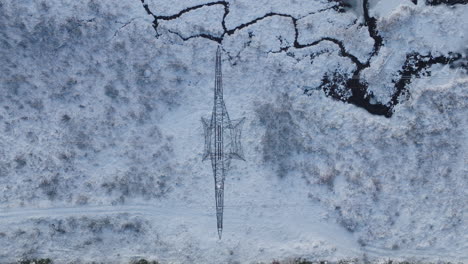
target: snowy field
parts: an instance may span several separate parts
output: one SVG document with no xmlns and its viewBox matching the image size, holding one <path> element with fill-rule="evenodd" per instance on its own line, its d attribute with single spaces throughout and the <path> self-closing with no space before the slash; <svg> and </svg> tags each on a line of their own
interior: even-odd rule
<svg viewBox="0 0 468 264">
<path fill-rule="evenodd" d="M 391 1 L 285 0 L 118 0 L 0 0 L 0 263 L 13 263 L 21 259 L 50 258 L 56 263 L 124 263 L 141 258 L 167 263 L 254 263 L 297 258 L 334 261 L 345 259 L 376 262 L 385 260 L 468 263 L 468 8 L 466 1 L 406 0 Z M 242 137 L 246 161 L 234 161 L 226 179 L 223 239 L 217 239 L 213 175 L 210 162 L 201 162 L 204 144 L 201 117 L 210 116 L 213 106 L 215 52 L 219 44 L 223 50 L 224 101 L 231 117 L 246 117 Z"/>
</svg>

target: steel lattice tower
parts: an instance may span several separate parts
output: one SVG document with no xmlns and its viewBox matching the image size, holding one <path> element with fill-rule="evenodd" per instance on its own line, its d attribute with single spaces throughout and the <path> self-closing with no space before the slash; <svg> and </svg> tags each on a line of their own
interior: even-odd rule
<svg viewBox="0 0 468 264">
<path fill-rule="evenodd" d="M 243 155 L 241 143 L 240 142 L 242 126 L 245 120 L 244 118 L 237 120 L 230 120 L 223 98 L 222 74 L 221 61 L 221 48 L 218 46 L 216 54 L 214 95 L 214 105 L 212 115 L 210 120 L 202 118 L 205 138 L 205 147 L 203 160 L 210 158 L 212 166 L 215 183 L 215 190 L 216 212 L 218 233 L 220 240 L 222 235 L 223 221 L 224 195 L 224 184 L 226 173 L 229 168 L 231 159 L 236 159 L 245 160 Z"/>
</svg>

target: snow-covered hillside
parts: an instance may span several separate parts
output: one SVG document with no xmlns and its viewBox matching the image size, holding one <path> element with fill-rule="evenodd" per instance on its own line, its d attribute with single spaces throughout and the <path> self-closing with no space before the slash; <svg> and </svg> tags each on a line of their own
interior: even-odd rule
<svg viewBox="0 0 468 264">
<path fill-rule="evenodd" d="M 128 263 L 132 259 L 144 258 L 165 263 L 251 263 L 301 257 L 312 260 L 356 259 L 360 261 L 399 260 L 468 262 L 468 39 L 468 7 L 465 1 L 422 1 L 256 0 L 185 0 L 81 0 L 1 0 L 0 9 L 0 263 L 10 263 L 25 258 L 50 258 L 57 263 L 82 262 Z M 241 137 L 247 162 L 233 162 L 225 182 L 223 239 L 217 237 L 213 178 L 211 164 L 201 161 L 204 143 L 201 117 L 210 115 L 213 105 L 215 50 L 222 45 L 224 97 L 230 116 L 247 117 Z"/>
</svg>

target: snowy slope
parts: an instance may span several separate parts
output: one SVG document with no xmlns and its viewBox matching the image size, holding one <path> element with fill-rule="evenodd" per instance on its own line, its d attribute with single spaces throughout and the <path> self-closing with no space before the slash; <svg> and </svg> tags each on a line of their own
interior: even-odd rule
<svg viewBox="0 0 468 264">
<path fill-rule="evenodd" d="M 121 264 L 140 257 L 167 263 L 250 263 L 299 257 L 332 260 L 355 258 L 374 261 L 390 258 L 400 260 L 468 262 L 468 146 L 467 5 L 429 5 L 422 1 L 370 2 L 365 9 L 361 0 L 348 6 L 338 1 L 175 1 L 147 0 L 103 1 L 87 0 L 17 1 L 7 0 L 0 3 L 0 263 L 10 263 L 22 258 L 49 257 L 58 263 L 98 261 Z M 223 240 L 217 238 L 212 164 L 201 162 L 204 140 L 200 117 L 210 115 L 213 105 L 214 55 L 219 43 L 223 49 L 223 78 L 225 103 L 231 118 L 246 117 L 242 141 L 247 162 L 234 161 L 226 179 Z"/>
</svg>

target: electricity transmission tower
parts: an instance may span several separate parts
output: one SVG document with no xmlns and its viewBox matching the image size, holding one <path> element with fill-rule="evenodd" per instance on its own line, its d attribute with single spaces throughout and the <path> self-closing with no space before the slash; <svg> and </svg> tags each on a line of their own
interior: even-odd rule
<svg viewBox="0 0 468 264">
<path fill-rule="evenodd" d="M 231 160 L 234 159 L 245 160 L 240 142 L 242 126 L 246 118 L 235 120 L 230 120 L 223 98 L 221 59 L 221 51 L 219 45 L 216 54 L 215 78 L 214 93 L 214 105 L 211 119 L 202 117 L 202 121 L 204 129 L 205 145 L 203 157 L 203 161 L 210 158 L 214 175 L 217 224 L 219 239 L 221 239 L 223 224 L 224 190 L 224 184 L 226 173 L 229 169 Z"/>
</svg>

